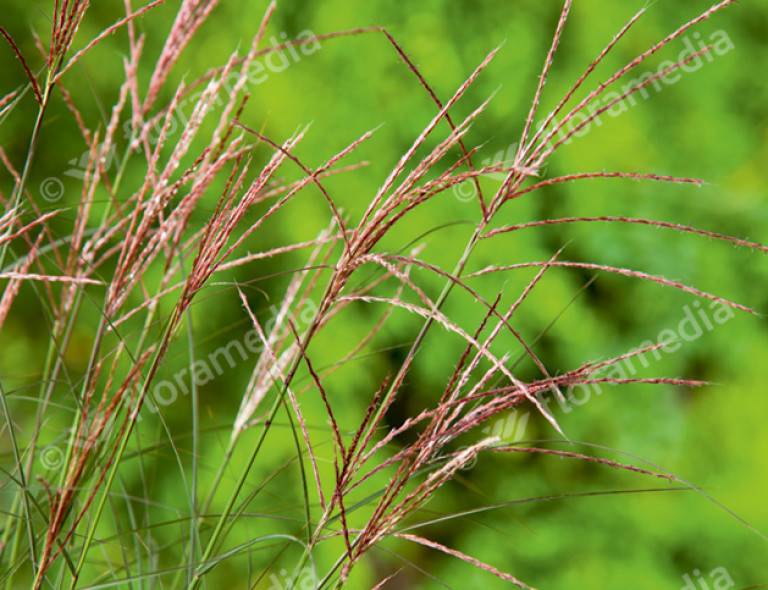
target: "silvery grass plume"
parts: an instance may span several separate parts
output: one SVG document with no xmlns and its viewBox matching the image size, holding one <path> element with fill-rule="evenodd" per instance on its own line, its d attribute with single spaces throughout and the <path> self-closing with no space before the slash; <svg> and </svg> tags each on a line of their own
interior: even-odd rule
<svg viewBox="0 0 768 590">
<path fill-rule="evenodd" d="M 308 458 L 312 475 L 303 479 L 305 519 L 301 570 L 320 543 L 337 539 L 344 549 L 317 587 L 344 586 L 356 564 L 381 541 L 391 536 L 443 552 L 522 588 L 531 587 L 512 574 L 411 531 L 418 527 L 404 523 L 481 453 L 530 453 L 584 461 L 675 482 L 676 476 L 573 451 L 506 445 L 492 438 L 457 449 L 460 439 L 514 408 L 532 407 L 567 441 L 566 433 L 539 396 L 548 391 L 559 397 L 563 388 L 596 383 L 643 383 L 699 387 L 699 381 L 671 377 L 625 379 L 602 376 L 599 371 L 643 351 L 585 364 L 564 372 L 550 372 L 514 324 L 521 307 L 551 268 L 579 268 L 650 282 L 749 313 L 753 310 L 728 298 L 637 269 L 561 259 L 562 249 L 545 260 L 472 269 L 472 254 L 481 242 L 509 232 L 574 223 L 614 223 L 650 226 L 723 241 L 766 253 L 762 244 L 667 221 L 613 216 L 548 219 L 497 227 L 499 211 L 545 187 L 588 180 L 620 180 L 699 185 L 698 179 L 641 172 L 581 172 L 545 179 L 547 160 L 600 114 L 709 50 L 703 49 L 628 87 L 596 112 L 586 108 L 658 52 L 735 0 L 722 1 L 677 29 L 590 90 L 584 99 L 569 107 L 603 61 L 640 20 L 646 9 L 639 11 L 592 61 L 537 129 L 534 125 L 569 17 L 573 0 L 564 2 L 512 163 L 478 167 L 472 162 L 479 148 L 467 146 L 472 123 L 484 114 L 491 96 L 460 119 L 452 112 L 500 51 L 490 51 L 447 100 L 441 99 L 398 41 L 382 26 L 314 36 L 313 40 L 368 34 L 382 35 L 434 105 L 436 111 L 357 216 L 339 209 L 325 179 L 361 170 L 365 162 L 348 161 L 376 130 L 345 140 L 348 146 L 316 163 L 299 158 L 297 147 L 311 130 L 303 126 L 287 138 L 274 138 L 250 125 L 246 113 L 248 67 L 261 56 L 309 41 L 305 39 L 271 47 L 261 46 L 276 4 L 269 4 L 250 46 L 194 80 L 168 89 L 171 71 L 219 2 L 184 0 L 146 85 L 138 75 L 147 56 L 133 23 L 162 1 L 150 2 L 137 9 L 124 0 L 125 15 L 67 59 L 89 2 L 55 0 L 52 37 L 45 60 L 46 80 L 42 85 L 8 33 L 1 31 L 22 64 L 40 111 L 23 166 L 15 165 L 3 150 L 0 156 L 14 183 L 12 195 L 0 195 L 6 211 L 0 218 L 0 279 L 6 281 L 0 303 L 0 328 L 25 282 L 35 285 L 50 320 L 50 347 L 44 363 L 34 427 L 25 453 L 14 454 L 16 491 L 11 512 L 2 536 L 3 580 L 10 584 L 31 566 L 35 590 L 61 579 L 75 589 L 96 546 L 97 531 L 140 416 L 171 348 L 185 327 L 191 336 L 190 309 L 212 280 L 257 261 L 306 251 L 305 265 L 291 275 L 272 326 L 263 326 L 242 284 L 236 285 L 242 310 L 262 344 L 239 405 L 220 466 L 201 503 L 196 468 L 189 483 L 189 537 L 177 556 L 173 587 L 198 588 L 216 565 L 242 551 L 224 548 L 231 523 L 242 513 L 241 496 L 281 408 L 291 421 L 299 461 Z M 25 187 L 48 102 L 59 94 L 75 120 L 88 150 L 81 191 L 66 239 L 55 238 L 48 222 L 61 217 L 59 210 L 43 213 Z M 458 262 L 448 271 L 422 259 L 420 246 L 408 252 L 389 252 L 381 245 L 404 218 L 467 180 L 476 186 L 478 220 Z M 397 311 L 411 315 L 418 332 L 398 369 L 371 392 L 364 415 L 353 425 L 339 423 L 339 401 L 328 384 L 333 373 L 368 347 Z M 104 38 L 125 26 L 130 45 L 123 63 L 124 79 L 105 128 L 93 132 L 64 85 L 69 71 Z M 432 329 L 442 329 L 465 346 L 432 405 L 391 428 L 384 423 Z M 30 494 L 41 427 L 55 403 L 57 382 L 69 382 L 78 400 L 58 481 L 42 481 L 45 497 Z M 312 240 L 251 251 L 248 246 L 308 188 L 329 212 L 327 228 Z M 316 338 L 355 305 L 382 310 L 368 333 L 333 367 L 318 367 L 313 359 Z M 86 305 L 96 300 L 100 312 L 86 369 L 79 380 L 71 381 L 64 358 Z M 489 301 L 475 285 L 477 277 L 534 268 L 535 275 L 510 305 L 501 292 Z M 331 436 L 332 477 L 326 476 L 304 410 L 313 400 L 323 407 Z M 130 133 L 119 166 L 140 162 L 144 177 L 137 187 L 126 187 L 123 176 L 104 165 L 118 143 L 117 131 L 127 120 Z M 209 514 L 236 449 L 252 430 L 246 461 L 220 511 Z M 443 311 L 452 293 L 461 291 L 485 312 L 479 324 L 466 328 Z M 494 344 L 507 333 L 518 342 L 539 376 L 524 382 L 508 355 L 497 355 Z M 351 511 L 365 489 L 383 475 L 386 481 L 364 516 Z M 488 174 L 505 175 L 494 194 L 484 194 L 478 178 Z M 190 117 L 178 117 L 182 102 L 195 89 L 203 89 Z M 436 297 L 418 282 L 423 273 L 437 278 L 445 285 Z M 0 99 L 0 113 L 10 113 L 26 93 L 14 92 Z M 318 303 L 306 325 L 296 325 L 297 310 L 310 300 Z M 157 416 L 183 473 L 184 469 L 162 414 Z M 198 401 L 193 389 L 192 430 L 199 433 Z M 107 195 L 107 206 L 97 214 L 93 206 L 98 195 Z M 560 132 L 579 115 L 584 120 L 564 135 Z M 214 210 L 205 210 L 204 201 L 215 200 Z M 300 180 L 283 180 L 289 169 Z M 261 165 L 255 155 L 269 154 Z"/>
</svg>

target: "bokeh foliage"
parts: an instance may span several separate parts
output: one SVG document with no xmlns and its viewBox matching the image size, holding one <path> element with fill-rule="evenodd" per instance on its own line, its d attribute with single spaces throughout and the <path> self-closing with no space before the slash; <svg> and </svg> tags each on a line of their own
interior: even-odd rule
<svg viewBox="0 0 768 590">
<path fill-rule="evenodd" d="M 515 500 L 509 506 L 441 522 L 424 529 L 424 535 L 483 559 L 539 588 L 680 588 L 686 573 L 726 567 L 740 589 L 765 581 L 766 541 L 757 531 L 768 531 L 766 493 L 768 334 L 763 319 L 740 315 L 652 365 L 643 374 L 707 379 L 715 384 L 699 390 L 644 386 L 610 387 L 583 406 L 557 415 L 569 437 L 642 458 L 698 486 L 700 491 L 617 492 L 666 487 L 646 478 L 548 457 L 486 457 L 441 492 L 420 515 L 418 521 Z M 726 30 L 736 48 L 590 132 L 557 154 L 546 175 L 599 170 L 626 170 L 701 177 L 709 183 L 699 189 L 619 181 L 599 181 L 550 188 L 506 206 L 501 221 L 512 224 L 549 216 L 620 215 L 667 220 L 768 242 L 765 169 L 768 159 L 767 19 L 761 3 L 744 1 L 699 28 L 702 38 Z M 480 159 L 506 152 L 519 134 L 560 7 L 553 0 L 403 2 L 327 0 L 282 3 L 266 36 L 280 41 L 306 30 L 321 33 L 375 24 L 388 27 L 443 98 L 449 96 L 491 47 L 504 43 L 503 50 L 456 109 L 465 115 L 494 91 L 497 96 L 470 132 L 469 143 L 484 143 Z M 313 126 L 296 153 L 316 166 L 368 129 L 384 125 L 356 156 L 371 163 L 364 169 L 329 179 L 327 185 L 349 216 L 358 217 L 388 172 L 436 109 L 380 34 L 334 40 L 255 87 L 243 120 L 280 140 L 310 121 Z M 622 278 L 593 274 L 554 269 L 519 312 L 519 324 L 544 361 L 553 372 L 563 372 L 586 361 L 619 354 L 680 324 L 694 300 L 685 294 Z M 546 259 L 565 244 L 564 259 L 594 261 L 648 271 L 690 283 L 763 311 L 768 310 L 768 259 L 721 243 L 651 228 L 589 224 L 530 230 L 484 244 L 473 260 L 473 267 Z M 118 561 L 128 526 L 142 529 L 139 538 L 152 545 L 158 569 L 175 566 L 179 540 L 185 533 L 186 495 L 173 450 L 156 418 L 149 416 L 140 424 L 136 459 L 127 463 L 99 536 L 124 535 L 104 544 L 104 562 L 90 565 L 84 580 L 95 580 Z M 278 467 L 289 463 L 250 504 L 228 540 L 232 545 L 300 524 L 302 509 L 292 440 L 286 429 L 278 429 L 250 480 L 254 488 Z M 349 587 L 365 588 L 402 566 L 399 588 L 505 587 L 503 583 L 462 563 L 417 546 L 387 542 L 356 571 Z M 33 290 L 24 293 L 0 337 L 0 374 L 21 432 L 34 415 L 34 401 L 26 397 L 38 374 L 47 336 Z M 547 112 L 641 2 L 578 1 L 544 97 Z M 450 268 L 479 213 L 475 204 L 446 194 L 405 221 L 385 245 L 392 250 L 423 243 L 425 260 Z M 410 317 L 398 313 L 376 345 L 390 352 L 350 363 L 327 384 L 338 406 L 340 423 L 354 425 L 383 376 L 392 371 L 417 328 Z M 175 69 L 172 84 L 195 77 L 249 43 L 267 3 L 224 0 Z M 65 81 L 91 126 L 102 124 L 117 96 L 127 44 L 122 31 L 85 59 Z M 220 458 L 253 361 L 249 359 L 202 388 L 201 488 L 205 488 Z M 65 173 L 86 149 L 63 103 L 53 102 L 29 187 L 34 193 L 49 176 L 65 182 L 64 204 L 76 203 L 80 183 Z M 230 282 L 210 286 L 192 309 L 196 351 L 201 356 L 245 333 L 249 325 Z M 429 338 L 390 421 L 394 425 L 435 398 L 460 351 L 462 344 L 437 331 Z M 598 71 L 603 78 L 708 5 L 706 1 L 666 2 L 654 3 L 640 24 Z M 253 240 L 253 248 L 309 239 L 328 223 L 327 208 L 316 192 L 309 190 Z M 209 575 L 209 587 L 245 587 L 264 571 L 275 573 L 291 564 L 291 550 L 281 554 L 285 542 L 266 542 L 248 556 L 223 563 Z M 249 293 L 263 318 L 288 280 L 255 281 L 302 265 L 302 257 L 289 256 L 244 267 L 230 278 L 250 283 Z M 343 318 L 312 349 L 320 366 L 341 358 L 369 327 L 374 312 L 361 306 Z M 36 52 L 29 30 L 48 31 L 49 1 L 5 0 L 2 20 L 29 56 Z M 22 163 L 35 106 L 29 98 L 0 127 L 0 141 L 17 165 Z M 176 8 L 171 1 L 140 21 L 148 56 L 160 51 Z M 185 398 L 162 410 L 183 461 L 189 456 L 189 400 Z M 81 44 L 121 15 L 120 3 L 95 3 L 80 32 Z M 83 322 L 66 359 L 72 376 L 84 371 L 91 335 Z M 0 52 L 0 95 L 23 84 L 22 73 L 10 52 Z M 483 311 L 460 294 L 448 301 L 447 314 L 467 326 L 477 322 Z M 516 294 L 530 277 L 525 271 L 483 284 L 486 295 L 500 288 Z M 177 342 L 163 371 L 170 376 L 187 362 L 187 345 Z M 555 435 L 545 422 L 532 417 L 525 437 L 548 440 Z M 47 424 L 45 444 L 55 444 L 66 424 L 66 413 Z M 310 412 L 312 423 L 331 440 L 319 403 Z M 323 572 L 341 547 L 332 544 L 317 556 Z M 129 166 L 125 186 L 137 186 L 143 179 L 140 164 Z M 427 274 L 417 275 L 433 294 L 442 284 Z M 654 67 L 685 48 L 680 43 L 647 66 Z M 12 465 L 5 439 L 0 440 L 4 469 Z M 72 405 L 66 386 L 56 392 L 63 405 Z M 247 452 L 248 442 L 233 464 L 232 479 Z M 151 578 L 138 587 L 171 587 Z M 533 367 L 521 364 L 521 376 L 533 376 Z M 520 353 L 512 339 L 505 342 L 514 357 Z M 148 528 L 147 524 L 177 520 L 178 524 Z M 0 185 L 7 194 L 11 179 L 3 175 Z M 489 191 L 499 184 L 493 179 L 482 180 Z"/>
</svg>

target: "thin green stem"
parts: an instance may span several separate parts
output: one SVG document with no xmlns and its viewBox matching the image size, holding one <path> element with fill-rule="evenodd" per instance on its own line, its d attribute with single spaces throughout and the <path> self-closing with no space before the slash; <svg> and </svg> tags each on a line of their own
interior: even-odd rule
<svg viewBox="0 0 768 590">
<path fill-rule="evenodd" d="M 135 415 L 128 415 L 128 426 L 120 439 L 118 448 L 115 454 L 98 504 L 91 520 L 71 582 L 70 589 L 75 590 L 79 575 L 84 564 L 87 553 L 94 538 L 97 526 L 109 495 L 112 485 L 136 423 Z M 138 412 L 149 390 L 149 386 L 158 370 L 169 344 L 179 316 L 179 308 L 176 307 L 172 316 L 169 321 L 159 346 L 137 399 L 136 409 L 127 411 Z"/>
<path fill-rule="evenodd" d="M 47 77 L 41 102 L 32 132 L 23 169 L 16 187 L 12 194 L 12 209 L 16 209 L 20 204 L 31 170 L 45 114 L 50 98 L 53 85 L 50 71 Z M 6 241 L 0 248 L 0 268 L 3 267 L 9 245 Z M 10 227 L 9 232 L 13 230 Z"/>
<path fill-rule="evenodd" d="M 35 537 L 33 528 L 28 496 L 27 481 L 25 475 L 21 457 L 19 451 L 13 423 L 7 402 L 5 389 L 0 381 L 0 402 L 6 421 L 6 426 L 8 430 L 13 455 L 16 466 L 19 473 L 19 492 L 23 500 L 24 512 L 24 516 L 28 537 L 30 555 L 33 571 L 36 565 Z M 11 556 L 10 563 L 13 563 L 15 555 Z M 13 515 L 15 509 L 10 513 Z M 13 553 L 15 553 L 16 542 Z"/>
<path fill-rule="evenodd" d="M 282 402 L 297 372 L 301 362 L 301 355 L 297 355 L 288 372 L 279 393 L 274 401 L 257 442 L 227 504 L 218 521 L 201 559 L 201 563 L 192 581 L 188 586 L 188 590 L 194 590 L 200 585 L 205 566 L 210 559 L 222 533 L 225 525 L 235 505 L 237 498 L 242 490 L 258 455 L 264 443 Z M 321 319 L 327 308 L 333 283 L 331 279 L 321 300 L 321 305 L 300 346 L 304 351 L 320 325 Z"/>
</svg>

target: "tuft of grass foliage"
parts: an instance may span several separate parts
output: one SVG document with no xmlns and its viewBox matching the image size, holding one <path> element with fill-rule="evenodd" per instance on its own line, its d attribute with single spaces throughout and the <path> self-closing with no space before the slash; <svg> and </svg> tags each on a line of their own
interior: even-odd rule
<svg viewBox="0 0 768 590">
<path fill-rule="evenodd" d="M 317 589 L 344 587 L 354 567 L 386 539 L 399 539 L 441 552 L 524 589 L 532 583 L 423 535 L 415 515 L 481 454 L 530 454 L 580 461 L 688 487 L 676 475 L 561 446 L 569 439 L 542 398 L 579 385 L 641 383 L 696 387 L 704 382 L 678 377 L 605 377 L 603 369 L 660 348 L 660 344 L 568 369 L 549 370 L 516 325 L 520 308 L 550 270 L 560 268 L 609 273 L 673 289 L 746 313 L 756 313 L 748 306 L 666 277 L 597 262 L 562 260 L 563 248 L 544 260 L 473 268 L 473 255 L 480 244 L 519 230 L 578 223 L 644 225 L 767 252 L 762 244 L 665 220 L 612 216 L 553 218 L 500 226 L 500 212 L 544 188 L 580 181 L 634 181 L 698 186 L 702 180 L 636 171 L 597 171 L 545 177 L 549 158 L 604 113 L 711 50 L 708 46 L 614 93 L 643 63 L 736 0 L 724 0 L 685 23 L 611 75 L 595 83 L 597 68 L 643 17 L 643 8 L 621 28 L 537 126 L 542 100 L 573 5 L 565 0 L 511 161 L 476 166 L 478 147 L 469 143 L 469 131 L 493 97 L 459 117 L 456 108 L 501 49 L 492 49 L 447 99 L 441 99 L 399 41 L 383 26 L 301 37 L 272 47 L 263 43 L 277 5 L 269 4 L 250 46 L 198 78 L 169 88 L 170 73 L 184 51 L 194 51 L 198 33 L 219 1 L 183 0 L 159 55 L 151 56 L 134 24 L 165 2 L 156 0 L 135 9 L 125 0 L 125 16 L 73 52 L 78 31 L 90 8 L 89 0 L 55 0 L 48 41 L 37 40 L 40 57 L 25 56 L 8 31 L 0 30 L 28 80 L 26 86 L 0 98 L 0 121 L 15 115 L 23 101 L 35 101 L 38 110 L 21 163 L 2 150 L 2 161 L 14 182 L 0 218 L 0 330 L 24 287 L 37 298 L 50 348 L 38 358 L 41 376 L 31 431 L 21 432 L 13 415 L 14 397 L 3 388 L 0 395 L 11 458 L 3 487 L 14 492 L 2 520 L 0 583 L 7 588 L 148 587 L 199 588 L 211 571 L 258 549 L 272 552 L 256 583 L 267 581 L 288 550 L 293 563 L 285 585 L 294 587 L 325 545 L 337 556 L 312 582 Z M 256 60 L 270 54 L 344 36 L 381 35 L 413 77 L 414 92 L 425 92 L 434 104 L 434 114 L 374 193 L 361 202 L 360 215 L 342 210 L 327 185 L 335 174 L 366 174 L 366 162 L 354 160 L 358 148 L 375 137 L 376 129 L 346 140 L 348 146 L 316 163 L 299 154 L 309 127 L 278 139 L 245 120 L 249 74 Z M 194 368 L 201 363 L 191 309 L 199 299 L 221 297 L 221 287 L 234 288 L 259 350 L 215 467 L 199 463 L 205 435 Z M 75 210 L 48 210 L 27 188 L 51 102 L 64 101 L 88 151 L 80 196 Z M 443 268 L 422 258 L 420 244 L 394 251 L 385 245 L 394 228 L 415 210 L 448 197 L 465 182 L 474 185 L 476 222 L 453 267 Z M 105 127 L 95 129 L 67 90 L 80 60 L 108 36 L 123 28 L 128 34 L 123 81 Z M 361 355 L 386 355 L 374 345 L 394 315 L 408 315 L 415 334 L 395 371 L 370 390 L 358 391 L 367 409 L 353 418 L 334 393 L 334 375 Z M 147 485 L 141 427 L 152 408 L 164 447 L 179 467 L 178 492 L 187 511 L 167 523 L 131 501 L 130 487 Z M 440 329 L 464 346 L 442 390 L 429 393 L 433 403 L 392 426 L 386 419 L 406 394 L 414 365 L 429 362 L 429 336 Z M 191 374 L 188 449 L 179 446 L 153 392 L 173 347 L 185 346 Z M 250 524 L 249 503 L 289 468 L 298 469 L 303 502 L 301 519 Z M 290 213 L 293 202 L 306 192 L 321 200 L 329 220 L 314 240 L 283 244 L 269 231 L 272 219 Z M 562 440 L 548 445 L 512 442 L 478 435 L 507 412 L 524 408 L 537 412 Z M 343 331 L 352 308 L 376 309 L 365 335 L 331 364 L 318 364 L 318 335 Z M 296 456 L 271 474 L 260 467 L 277 426 L 288 429 Z M 533 275 L 518 294 L 499 291 L 488 298 L 483 277 L 532 268 Z M 41 466 L 46 427 L 61 424 L 63 445 L 58 472 L 53 478 Z M 272 276 L 247 276 L 252 263 L 290 255 L 302 255 L 303 265 Z M 480 311 L 480 321 L 466 326 L 446 313 L 446 302 L 460 293 Z M 252 304 L 264 280 L 283 294 L 269 323 Z M 498 352 L 499 336 L 514 338 L 537 377 L 521 379 L 514 358 Z M 81 372 L 68 367 L 68 351 L 88 333 L 89 360 Z M 181 538 L 159 547 L 152 530 L 181 526 Z M 116 501 L 126 502 L 124 521 L 106 529 L 104 522 Z M 433 294 L 418 279 L 425 274 L 439 278 L 444 288 Z M 181 116 L 180 104 L 199 91 L 191 117 Z M 481 177 L 504 175 L 496 191 L 487 193 Z M 140 186 L 127 186 L 126 169 L 142 169 Z M 140 79 L 146 63 L 155 64 L 147 81 Z M 614 92 L 597 111 L 589 106 Z M 313 425 L 318 407 L 325 423 Z M 236 524 L 249 522 L 246 537 Z"/>
</svg>

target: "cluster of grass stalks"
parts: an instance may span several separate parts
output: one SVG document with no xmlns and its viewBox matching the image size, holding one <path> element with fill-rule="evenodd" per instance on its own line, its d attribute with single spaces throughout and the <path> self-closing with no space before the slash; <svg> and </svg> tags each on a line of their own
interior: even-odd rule
<svg viewBox="0 0 768 590">
<path fill-rule="evenodd" d="M 197 463 L 200 426 L 198 391 L 191 391 L 192 471 L 184 485 L 190 500 L 187 537 L 173 553 L 177 565 L 162 573 L 126 560 L 89 584 L 120 582 L 119 572 L 137 572 L 134 582 L 167 575 L 171 587 L 198 588 L 215 567 L 246 552 L 266 536 L 254 529 L 251 541 L 234 546 L 226 539 L 245 509 L 244 496 L 278 416 L 284 411 L 293 432 L 303 484 L 304 520 L 289 536 L 304 546 L 295 570 L 301 571 L 322 543 L 336 543 L 339 558 L 317 579 L 317 588 L 342 587 L 355 566 L 383 539 L 398 538 L 441 551 L 524 589 L 530 583 L 416 533 L 402 524 L 481 453 L 531 453 L 580 460 L 675 482 L 675 476 L 571 450 L 505 444 L 493 436 L 458 446 L 507 411 L 529 405 L 568 441 L 555 417 L 540 400 L 543 393 L 562 397 L 564 388 L 599 382 L 699 386 L 701 382 L 674 377 L 618 379 L 595 375 L 602 369 L 643 351 L 550 372 L 515 326 L 518 309 L 552 268 L 579 268 L 652 282 L 746 312 L 753 311 L 724 297 L 636 269 L 561 259 L 562 249 L 547 260 L 471 269 L 476 246 L 501 234 L 548 225 L 598 222 L 652 226 L 766 252 L 759 244 L 667 221 L 610 216 L 549 219 L 499 227 L 499 211 L 544 187 L 586 180 L 701 184 L 697 179 L 638 172 L 581 172 L 553 178 L 541 178 L 550 157 L 602 113 L 699 56 L 701 51 L 627 88 L 595 112 L 587 108 L 686 32 L 736 1 L 724 0 L 683 25 L 604 80 L 592 84 L 598 66 L 642 18 L 645 8 L 635 15 L 588 66 L 537 129 L 534 125 L 573 2 L 565 1 L 525 119 L 514 160 L 477 168 L 473 162 L 479 147 L 469 146 L 468 131 L 489 105 L 487 100 L 459 119 L 455 107 L 498 53 L 493 49 L 446 100 L 441 99 L 398 41 L 381 26 L 326 34 L 314 39 L 381 34 L 414 78 L 414 92 L 427 92 L 436 112 L 357 216 L 341 210 L 324 182 L 330 175 L 364 173 L 365 163 L 352 160 L 358 147 L 375 136 L 375 130 L 348 140 L 348 146 L 317 166 L 297 157 L 296 148 L 310 130 L 302 128 L 288 138 L 272 138 L 243 121 L 249 66 L 263 55 L 290 46 L 261 46 L 276 5 L 270 4 L 249 47 L 195 80 L 168 89 L 171 70 L 216 6 L 217 0 L 183 0 L 159 57 L 149 56 L 134 21 L 151 17 L 160 0 L 136 8 L 124 0 L 125 15 L 90 42 L 76 42 L 79 24 L 88 16 L 89 0 L 54 0 L 50 40 L 36 39 L 40 56 L 24 56 L 9 32 L 1 29 L 28 82 L 0 99 L 0 121 L 13 116 L 24 100 L 38 103 L 26 155 L 1 154 L 13 188 L 0 196 L 5 210 L 0 220 L 0 327 L 10 318 L 22 287 L 37 297 L 50 347 L 39 359 L 41 378 L 31 430 L 20 433 L 12 413 L 14 395 L 0 391 L 12 462 L 4 474 L 3 493 L 12 492 L 2 528 L 0 582 L 5 588 L 79 587 L 84 569 L 99 551 L 99 528 L 134 444 L 138 422 L 174 341 L 196 338 L 189 319 L 190 307 L 207 285 L 257 261 L 305 251 L 305 265 L 292 273 L 273 324 L 263 327 L 244 290 L 237 288 L 244 312 L 258 334 L 263 351 L 255 363 L 210 488 L 201 489 Z M 419 250 L 389 253 L 380 245 L 404 217 L 425 204 L 449 197 L 454 187 L 469 180 L 475 184 L 478 221 L 454 268 L 442 269 L 420 258 Z M 73 210 L 45 210 L 27 188 L 50 101 L 64 101 L 89 152 L 79 199 Z M 367 408 L 354 425 L 341 421 L 329 375 L 368 347 L 398 309 L 412 315 L 416 334 L 398 370 L 365 396 Z M 129 44 L 119 96 L 103 129 L 94 129 L 66 89 L 81 57 L 118 30 L 126 30 Z M 429 363 L 422 348 L 430 331 L 445 330 L 466 344 L 442 391 L 427 392 L 432 404 L 392 429 L 385 420 L 417 360 Z M 326 202 L 329 225 L 314 240 L 253 251 L 256 236 L 262 244 L 267 223 L 308 189 Z M 348 307 L 371 305 L 382 311 L 366 337 L 330 368 L 315 366 L 312 345 L 332 321 L 343 322 Z M 60 383 L 67 383 L 74 408 L 61 468 L 55 481 L 38 472 L 42 431 L 62 403 Z M 523 268 L 536 269 L 528 285 L 506 304 L 504 291 L 488 300 L 474 284 L 479 277 Z M 501 334 L 514 336 L 541 376 L 524 382 L 494 345 Z M 461 290 L 485 315 L 477 325 L 463 326 L 443 312 L 448 297 Z M 319 450 L 303 408 L 312 402 L 322 404 L 330 429 L 331 450 Z M 71 375 L 66 358 L 76 332 L 91 334 L 88 364 L 82 375 Z M 202 87 L 193 112 L 173 137 L 180 101 Z M 220 486 L 237 453 L 246 453 L 235 483 L 225 494 Z M 439 276 L 445 287 L 433 296 L 417 282 L 418 272 Z M 502 173 L 506 176 L 493 194 L 485 194 L 479 177 Z M 308 301 L 316 301 L 314 317 L 303 326 L 293 319 Z M 127 187 L 126 171 L 141 166 L 141 185 Z M 112 152 L 121 154 L 115 171 L 104 165 Z M 289 166 L 300 179 L 285 181 L 280 174 Z M 127 125 L 131 134 L 124 146 L 117 132 Z M 55 233 L 50 224 L 64 221 L 69 230 Z M 87 325 L 94 306 L 99 310 L 97 325 Z M 149 83 L 142 85 L 139 74 L 149 68 Z M 578 116 L 584 121 L 561 133 Z"/>
</svg>

